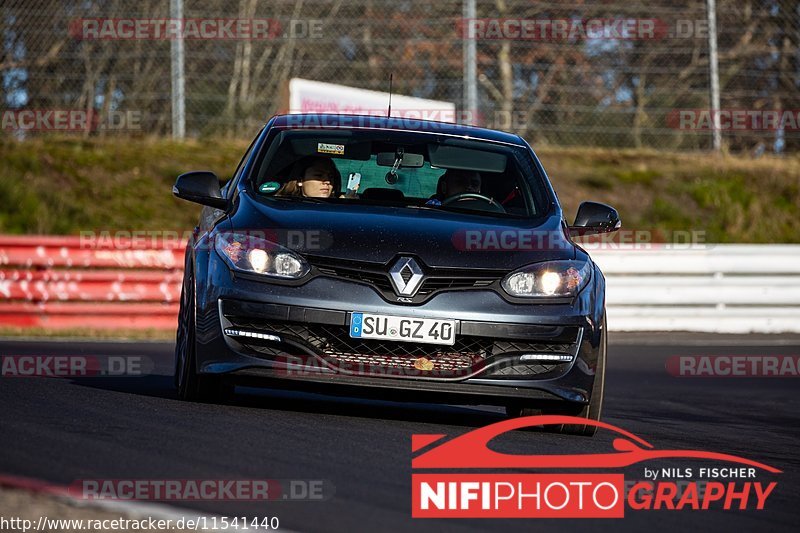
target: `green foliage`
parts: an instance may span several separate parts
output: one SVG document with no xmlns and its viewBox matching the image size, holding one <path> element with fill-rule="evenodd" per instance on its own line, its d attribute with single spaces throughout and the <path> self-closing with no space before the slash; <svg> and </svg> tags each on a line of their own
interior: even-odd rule
<svg viewBox="0 0 800 533">
<path fill-rule="evenodd" d="M 538 153 L 554 184 L 568 220 L 573 217 L 580 202 L 589 199 L 614 205 L 620 213 L 624 228 L 640 230 L 688 230 L 703 233 L 709 242 L 742 242 L 759 243 L 800 242 L 800 157 L 763 157 L 757 160 L 741 157 L 665 152 L 650 150 L 617 150 L 566 148 L 542 148 Z"/>
<path fill-rule="evenodd" d="M 0 212 L 0 233 L 76 234 L 84 230 L 187 230 L 196 224 L 199 207 L 174 198 L 171 193 L 171 187 L 177 175 L 188 170 L 209 169 L 225 179 L 231 175 L 246 147 L 245 142 L 214 140 L 184 143 L 146 139 L 82 139 L 50 137 L 22 141 L 0 140 L 0 201 L 5 206 Z"/>
</svg>

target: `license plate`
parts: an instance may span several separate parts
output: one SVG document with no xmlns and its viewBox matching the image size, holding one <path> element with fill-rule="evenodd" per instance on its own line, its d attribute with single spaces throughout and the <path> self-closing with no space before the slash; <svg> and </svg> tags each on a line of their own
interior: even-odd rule
<svg viewBox="0 0 800 533">
<path fill-rule="evenodd" d="M 365 338 L 448 345 L 453 345 L 455 341 L 455 320 L 414 318 L 353 312 L 351 316 L 350 336 L 354 338 Z"/>
</svg>

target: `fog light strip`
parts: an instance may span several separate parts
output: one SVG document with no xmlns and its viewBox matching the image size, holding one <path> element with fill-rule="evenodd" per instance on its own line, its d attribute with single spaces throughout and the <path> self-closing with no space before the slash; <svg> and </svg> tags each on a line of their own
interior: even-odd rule
<svg viewBox="0 0 800 533">
<path fill-rule="evenodd" d="M 229 336 L 248 337 L 255 338 L 272 341 L 281 342 L 281 338 L 279 336 L 273 335 L 250 331 L 225 328 L 224 333 Z"/>
<path fill-rule="evenodd" d="M 535 361 L 550 361 L 567 362 L 572 360 L 573 356 L 566 354 L 525 354 L 520 356 L 520 361 L 524 362 Z"/>
</svg>

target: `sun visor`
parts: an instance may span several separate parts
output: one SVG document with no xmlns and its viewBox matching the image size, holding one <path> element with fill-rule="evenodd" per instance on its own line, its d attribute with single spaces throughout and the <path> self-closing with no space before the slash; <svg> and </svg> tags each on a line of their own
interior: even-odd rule
<svg viewBox="0 0 800 533">
<path fill-rule="evenodd" d="M 317 131 L 315 132 L 293 132 L 289 140 L 292 152 L 297 156 L 316 156 L 339 157 L 357 160 L 369 160 L 371 155 L 371 141 L 353 141 L 351 132 L 341 132 Z"/>
<path fill-rule="evenodd" d="M 507 156 L 504 154 L 456 146 L 442 145 L 429 145 L 429 156 L 431 165 L 439 168 L 472 170 L 484 172 L 504 172 L 507 164 Z"/>
<path fill-rule="evenodd" d="M 269 163 L 261 167 L 256 183 L 260 183 L 268 177 L 272 178 L 282 171 L 287 170 L 289 166 L 299 159 L 306 156 L 340 157 L 357 160 L 369 160 L 371 153 L 371 141 L 354 141 L 351 131 L 326 130 L 300 131 L 282 131 L 272 143 L 264 158 Z"/>
</svg>

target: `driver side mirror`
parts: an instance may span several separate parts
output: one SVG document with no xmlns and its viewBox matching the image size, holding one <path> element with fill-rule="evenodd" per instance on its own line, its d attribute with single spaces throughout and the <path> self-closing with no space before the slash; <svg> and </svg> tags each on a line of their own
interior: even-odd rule
<svg viewBox="0 0 800 533">
<path fill-rule="evenodd" d="M 194 171 L 182 174 L 178 177 L 172 191 L 176 197 L 200 204 L 224 210 L 227 206 L 227 199 L 222 196 L 218 177 L 213 172 L 207 171 Z"/>
<path fill-rule="evenodd" d="M 604 204 L 595 202 L 588 201 L 582 203 L 579 207 L 574 223 L 569 228 L 569 232 L 571 236 L 580 236 L 612 232 L 617 230 L 621 227 L 621 223 L 618 213 L 614 208 Z"/>
</svg>

